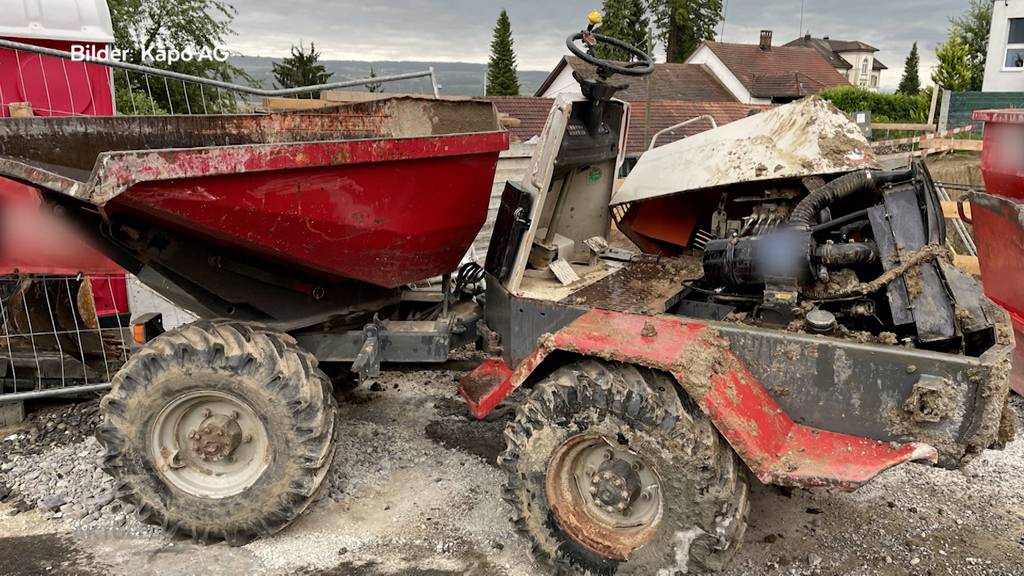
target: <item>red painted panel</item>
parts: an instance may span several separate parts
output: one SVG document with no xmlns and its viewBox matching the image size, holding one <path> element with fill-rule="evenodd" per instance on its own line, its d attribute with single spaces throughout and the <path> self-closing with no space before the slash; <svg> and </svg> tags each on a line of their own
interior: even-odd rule
<svg viewBox="0 0 1024 576">
<path fill-rule="evenodd" d="M 647 316 L 592 310 L 544 341 L 537 351 L 509 373 L 504 381 L 489 390 L 474 394 L 471 388 L 478 371 L 471 372 L 459 386 L 477 417 L 482 417 L 513 390 L 522 384 L 548 353 L 556 349 L 670 372 L 713 421 L 719 431 L 758 478 L 765 483 L 805 487 L 824 486 L 854 489 L 886 469 L 901 463 L 917 460 L 937 461 L 936 449 L 920 443 L 897 444 L 825 431 L 797 424 L 782 410 L 713 330 L 703 324 L 672 317 Z M 501 372 L 490 366 L 478 369 L 481 383 Z"/>
<path fill-rule="evenodd" d="M 198 236 L 330 278 L 352 278 L 387 287 L 395 287 L 452 271 L 484 223 L 499 151 L 507 147 L 507 132 L 425 138 L 295 145 L 270 149 L 258 147 L 229 147 L 195 151 L 163 153 L 160 159 L 121 158 L 109 163 L 106 182 L 130 187 L 105 206 L 108 212 L 132 211 Z"/>
<path fill-rule="evenodd" d="M 976 192 L 972 197 L 971 213 L 974 234 L 985 292 L 991 299 L 1009 312 L 1013 321 L 1017 345 L 1012 365 L 1011 386 L 1019 393 L 1024 394 L 1024 264 L 1024 204 L 1005 198 Z"/>
<path fill-rule="evenodd" d="M 74 62 L 66 59 L 0 48 L 0 118 L 9 116 L 8 104 L 14 102 L 31 102 L 35 116 L 92 115 L 109 116 L 115 112 L 111 90 L 111 69 L 101 65 L 82 62 Z M 71 51 L 72 42 L 18 38 L 5 38 L 11 40 L 66 51 Z M 86 43 L 82 45 L 100 49 L 107 45 Z"/>
</svg>

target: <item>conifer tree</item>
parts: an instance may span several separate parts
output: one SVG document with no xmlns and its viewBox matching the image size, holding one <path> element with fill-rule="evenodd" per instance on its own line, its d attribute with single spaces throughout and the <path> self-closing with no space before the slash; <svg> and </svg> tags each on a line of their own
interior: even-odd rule
<svg viewBox="0 0 1024 576">
<path fill-rule="evenodd" d="M 486 92 L 487 96 L 514 96 L 519 94 L 520 88 L 516 68 L 516 57 L 514 51 L 510 21 L 506 10 L 503 9 L 499 16 L 494 30 L 488 67 Z"/>
</svg>

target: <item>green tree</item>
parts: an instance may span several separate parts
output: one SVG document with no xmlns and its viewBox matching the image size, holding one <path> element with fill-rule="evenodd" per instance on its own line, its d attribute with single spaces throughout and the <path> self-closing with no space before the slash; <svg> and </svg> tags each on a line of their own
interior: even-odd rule
<svg viewBox="0 0 1024 576">
<path fill-rule="evenodd" d="M 181 52 L 190 51 L 194 54 L 223 47 L 225 39 L 233 34 L 231 24 L 237 12 L 232 5 L 222 0 L 108 0 L 114 31 L 115 46 L 127 53 L 125 61 L 217 80 L 253 82 L 252 78 L 239 67 L 213 59 L 193 59 L 174 62 L 143 61 L 147 51 L 172 48 Z M 115 75 L 115 86 L 120 113 L 125 114 L 166 111 L 177 113 L 230 111 L 236 108 L 235 100 L 224 92 L 178 82 L 165 82 L 155 77 L 134 73 Z M 148 106 L 139 106 L 144 101 L 148 101 Z"/>
<path fill-rule="evenodd" d="M 936 53 L 939 63 L 932 73 L 932 80 L 938 86 L 951 91 L 966 91 L 971 90 L 973 83 L 973 73 L 969 58 L 970 54 L 968 46 L 963 40 L 955 26 L 949 39 L 937 48 Z"/>
<path fill-rule="evenodd" d="M 520 87 L 517 75 L 516 57 L 514 51 L 510 21 L 506 10 L 502 9 L 494 29 L 487 75 L 486 96 L 514 96 L 519 94 Z"/>
<path fill-rule="evenodd" d="M 378 81 L 378 82 L 367 83 L 366 86 L 368 92 L 375 93 L 383 92 L 383 83 Z M 371 65 L 369 72 L 369 78 L 376 78 L 377 75 Z"/>
<path fill-rule="evenodd" d="M 968 61 L 971 71 L 971 82 L 968 90 L 981 91 L 986 63 L 992 16 L 993 4 L 991 0 L 969 0 L 969 6 L 963 15 L 951 19 L 951 35 L 954 30 L 958 30 L 962 41 L 967 46 L 968 54 Z"/>
<path fill-rule="evenodd" d="M 621 40 L 626 43 L 641 49 L 646 49 L 649 24 L 645 0 L 604 0 L 602 9 L 603 15 L 603 23 L 597 31 L 598 33 Z M 600 43 L 597 48 L 598 56 L 604 59 L 620 61 L 630 60 L 630 56 L 623 50 Z"/>
<path fill-rule="evenodd" d="M 658 32 L 659 39 L 666 47 L 666 62 L 682 62 L 693 53 L 702 41 L 713 39 L 716 34 L 716 28 L 722 20 L 722 0 L 651 0 L 651 7 Z"/>
<path fill-rule="evenodd" d="M 325 67 L 319 63 L 320 55 L 315 48 L 315 44 L 311 43 L 309 51 L 305 50 L 304 45 L 300 42 L 299 46 L 292 46 L 290 56 L 283 59 L 281 63 L 273 63 L 273 74 L 275 78 L 275 86 L 282 88 L 294 88 L 317 85 L 326 83 L 333 74 L 326 71 Z"/>
<path fill-rule="evenodd" d="M 919 93 L 921 89 L 921 84 L 919 74 L 919 55 L 917 42 L 914 42 L 911 50 L 905 61 L 904 72 L 901 80 L 897 89 L 898 93 L 909 95 L 915 95 Z"/>
</svg>

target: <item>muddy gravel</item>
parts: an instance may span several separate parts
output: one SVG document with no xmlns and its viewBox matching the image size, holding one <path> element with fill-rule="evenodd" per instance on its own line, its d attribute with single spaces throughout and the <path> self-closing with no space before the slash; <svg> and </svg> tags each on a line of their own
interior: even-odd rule
<svg viewBox="0 0 1024 576">
<path fill-rule="evenodd" d="M 188 574 L 469 575 L 533 576 L 546 573 L 529 558 L 529 543 L 510 530 L 508 509 L 500 498 L 501 477 L 494 460 L 503 447 L 502 430 L 512 411 L 504 407 L 483 422 L 471 419 L 453 391 L 459 370 L 393 372 L 339 396 L 340 435 L 336 458 L 318 502 L 292 526 L 276 536 L 238 548 L 194 545 L 137 522 L 129 509 L 113 499 L 114 483 L 99 471 L 100 446 L 90 437 L 97 420 L 96 401 L 62 404 L 34 412 L 25 424 L 0 431 L 0 576 L 39 574 Z M 857 492 L 785 490 L 755 485 L 746 540 L 727 576 L 862 575 L 1024 575 L 1024 441 L 1015 441 L 1003 451 L 986 451 L 960 472 L 909 464 L 889 471 Z M 1024 401 L 1013 402 L 1017 413 L 1024 411 Z"/>
</svg>

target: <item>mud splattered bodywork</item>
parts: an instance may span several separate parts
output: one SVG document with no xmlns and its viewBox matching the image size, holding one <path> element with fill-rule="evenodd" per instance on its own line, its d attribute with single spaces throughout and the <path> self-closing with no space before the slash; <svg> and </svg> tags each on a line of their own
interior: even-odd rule
<svg viewBox="0 0 1024 576">
<path fill-rule="evenodd" d="M 831 486 L 853 489 L 888 467 L 911 460 L 929 460 L 950 467 L 958 466 L 965 457 L 995 444 L 1008 386 L 1006 375 L 1010 345 L 999 345 L 977 360 L 965 358 L 726 324 L 697 322 L 671 316 L 649 316 L 593 310 L 585 313 L 563 329 L 540 338 L 540 347 L 511 370 L 498 361 L 486 364 L 463 379 L 460 388 L 478 416 L 484 416 L 516 387 L 528 382 L 553 353 L 589 356 L 659 369 L 673 374 L 684 392 L 697 401 L 756 476 L 766 483 L 800 486 Z"/>
<path fill-rule="evenodd" d="M 981 450 L 997 445 L 1008 392 L 1007 369 L 1012 340 L 1006 315 L 986 301 L 976 281 L 953 267 L 945 242 L 945 227 L 930 175 L 922 164 L 898 173 L 872 170 L 871 150 L 853 123 L 819 99 L 808 99 L 660 148 L 644 156 L 610 203 L 619 210 L 619 228 L 647 254 L 610 266 L 600 278 L 581 267 L 580 281 L 561 289 L 555 302 L 533 284 L 519 292 L 488 282 L 486 321 L 501 337 L 496 356 L 461 381 L 461 391 L 478 416 L 485 415 L 514 389 L 545 377 L 553 367 L 583 355 L 671 372 L 683 393 L 700 406 L 756 476 L 766 483 L 855 488 L 890 466 L 919 459 L 954 468 Z"/>
</svg>

